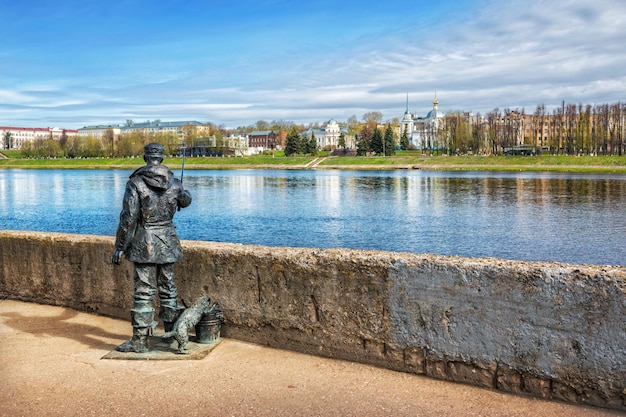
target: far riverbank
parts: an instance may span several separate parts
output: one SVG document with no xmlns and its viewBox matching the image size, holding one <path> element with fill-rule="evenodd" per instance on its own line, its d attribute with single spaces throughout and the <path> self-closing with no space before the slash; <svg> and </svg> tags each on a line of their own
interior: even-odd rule
<svg viewBox="0 0 626 417">
<path fill-rule="evenodd" d="M 330 169 L 375 170 L 415 169 L 422 170 L 469 170 L 496 171 L 538 171 L 567 172 L 626 173 L 626 156 L 565 156 L 561 155 L 523 156 L 431 156 L 423 155 L 418 151 L 401 151 L 396 155 L 387 157 L 311 156 L 285 157 L 280 151 L 273 154 L 241 157 L 187 157 L 185 161 L 185 169 Z M 47 169 L 134 169 L 144 164 L 142 157 L 128 158 L 55 158 L 35 159 L 19 158 L 17 154 L 4 151 L 6 158 L 0 158 L 0 168 Z M 182 162 L 181 157 L 166 157 L 164 163 L 174 169 L 180 169 Z"/>
</svg>

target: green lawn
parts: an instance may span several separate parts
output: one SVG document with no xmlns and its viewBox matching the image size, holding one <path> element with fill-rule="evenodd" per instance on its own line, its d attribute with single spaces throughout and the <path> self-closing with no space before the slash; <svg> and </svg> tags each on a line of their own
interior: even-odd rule
<svg viewBox="0 0 626 417">
<path fill-rule="evenodd" d="M 29 168 L 38 169 L 60 168 L 75 169 L 123 169 L 137 167 L 145 164 L 141 157 L 129 158 L 50 158 L 38 159 L 22 158 L 17 151 L 2 151 L 8 158 L 0 158 L 0 168 Z M 246 157 L 186 157 L 185 162 L 186 167 L 193 168 L 247 167 L 282 166 L 302 167 L 314 160 L 313 156 L 297 157 L 285 157 L 282 153 L 274 155 L 257 155 Z M 181 167 L 183 158 L 178 157 L 166 158 L 163 163 L 172 167 Z"/>
<path fill-rule="evenodd" d="M 420 169 L 488 170 L 526 170 L 559 171 L 626 172 L 626 156 L 583 156 L 579 157 L 573 156 L 551 156 L 547 155 L 530 157 L 526 156 L 424 156 L 418 151 L 405 151 L 389 157 L 339 157 L 329 158 L 317 166 L 356 168 L 356 167 L 390 167 Z"/>
<path fill-rule="evenodd" d="M 318 168 L 347 169 L 427 169 L 470 170 L 518 170 L 626 173 L 626 156 L 551 156 L 547 155 L 527 157 L 523 156 L 430 156 L 422 155 L 420 151 L 399 151 L 396 155 L 387 157 L 329 157 L 319 163 Z M 61 168 L 74 169 L 132 169 L 144 164 L 142 157 L 131 158 L 37 159 L 22 158 L 19 151 L 0 151 L 8 158 L 0 158 L 0 168 L 22 168 L 45 169 Z M 304 168 L 317 158 L 312 156 L 303 156 L 285 157 L 282 152 L 277 152 L 273 155 L 258 155 L 243 157 L 187 157 L 185 161 L 186 168 L 191 169 L 279 168 L 293 169 Z M 166 158 L 164 163 L 174 169 L 180 168 L 182 162 L 181 158 Z"/>
</svg>

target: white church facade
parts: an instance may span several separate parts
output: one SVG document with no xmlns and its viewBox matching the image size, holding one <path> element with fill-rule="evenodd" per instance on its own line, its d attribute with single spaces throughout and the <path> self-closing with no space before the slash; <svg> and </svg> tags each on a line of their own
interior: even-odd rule
<svg viewBox="0 0 626 417">
<path fill-rule="evenodd" d="M 318 129 L 310 128 L 300 134 L 309 141 L 314 134 L 316 140 L 318 149 L 333 149 L 340 148 L 339 141 L 341 135 L 343 134 L 345 143 L 344 147 L 349 148 L 355 148 L 354 136 L 349 134 L 347 129 L 340 127 L 337 121 L 331 119 L 323 125 L 323 127 Z"/>
<path fill-rule="evenodd" d="M 444 122 L 444 114 L 438 109 L 438 101 L 435 96 L 433 103 L 433 108 L 425 117 L 421 117 L 416 114 L 409 111 L 408 104 L 408 94 L 407 101 L 406 110 L 401 121 L 401 134 L 407 133 L 409 144 L 411 148 L 423 150 L 431 150 L 439 148 L 439 144 L 437 139 L 437 135 Z"/>
</svg>

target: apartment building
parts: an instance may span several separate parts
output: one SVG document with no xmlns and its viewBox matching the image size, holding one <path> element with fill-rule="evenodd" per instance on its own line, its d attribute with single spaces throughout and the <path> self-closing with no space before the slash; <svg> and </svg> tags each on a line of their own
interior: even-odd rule
<svg viewBox="0 0 626 417">
<path fill-rule="evenodd" d="M 80 136 L 90 136 L 100 138 L 105 136 L 108 131 L 112 131 L 114 138 L 117 139 L 122 135 L 128 133 L 139 132 L 147 134 L 153 134 L 172 133 L 184 141 L 190 134 L 210 134 L 210 125 L 205 124 L 195 121 L 185 121 L 163 122 L 158 120 L 139 123 L 130 122 L 122 125 L 104 125 L 88 126 L 78 129 Z"/>
<path fill-rule="evenodd" d="M 114 140 L 118 140 L 122 133 L 122 129 L 120 125 L 97 125 L 93 126 L 89 126 L 78 129 L 79 136 L 85 137 L 104 138 L 107 134 L 107 132 L 112 132 Z"/>
<path fill-rule="evenodd" d="M 11 126 L 0 126 L 0 137 L 2 141 L 1 148 L 4 149 L 19 150 L 25 142 L 37 140 L 43 140 L 51 138 L 59 141 L 63 136 L 70 137 L 78 135 L 78 130 L 66 129 L 62 129 L 57 127 L 49 128 L 50 127 L 42 128 L 19 127 Z"/>
</svg>

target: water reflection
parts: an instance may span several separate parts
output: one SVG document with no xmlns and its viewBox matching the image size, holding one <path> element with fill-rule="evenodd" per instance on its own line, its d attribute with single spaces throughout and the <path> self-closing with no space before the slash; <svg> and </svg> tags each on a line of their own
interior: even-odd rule
<svg viewBox="0 0 626 417">
<path fill-rule="evenodd" d="M 394 171 L 187 171 L 184 182 L 194 196 L 194 203 L 174 218 L 182 239 L 221 241 L 275 246 L 340 247 L 515 259 L 626 265 L 626 227 L 621 218 L 621 210 L 626 200 L 626 177 L 617 175 L 589 175 L 579 174 Z M 114 235 L 128 171 L 42 171 L 0 170 L 0 206 L 3 229 L 20 229 Z"/>
</svg>

